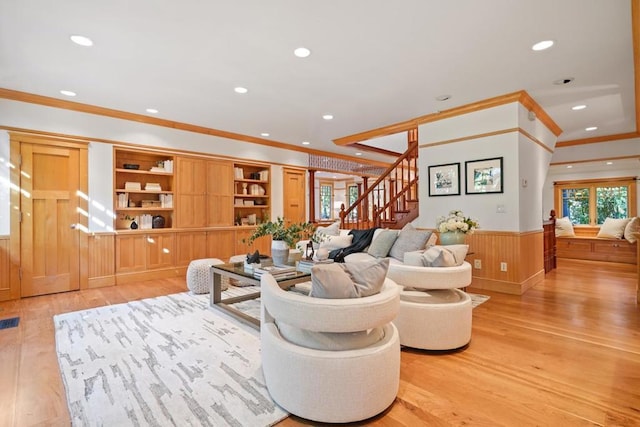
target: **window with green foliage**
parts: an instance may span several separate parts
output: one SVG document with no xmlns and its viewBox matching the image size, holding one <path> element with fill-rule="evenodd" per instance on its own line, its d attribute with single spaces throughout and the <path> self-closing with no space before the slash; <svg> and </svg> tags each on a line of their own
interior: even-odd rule
<svg viewBox="0 0 640 427">
<path fill-rule="evenodd" d="M 347 207 L 352 205 L 358 198 L 359 197 L 357 185 L 349 185 L 348 188 L 348 203 Z M 357 207 L 350 213 L 350 219 L 357 219 L 358 216 Z"/>
<path fill-rule="evenodd" d="M 324 183 L 320 182 L 320 220 L 328 220 L 333 219 L 333 183 Z"/>
<path fill-rule="evenodd" d="M 556 216 L 561 217 L 568 216 L 573 224 L 596 226 L 603 224 L 606 218 L 625 218 L 635 216 L 636 212 L 635 200 L 636 186 L 634 178 L 621 178 L 602 181 L 591 180 L 568 182 L 561 182 L 555 183 L 556 189 Z"/>
</svg>

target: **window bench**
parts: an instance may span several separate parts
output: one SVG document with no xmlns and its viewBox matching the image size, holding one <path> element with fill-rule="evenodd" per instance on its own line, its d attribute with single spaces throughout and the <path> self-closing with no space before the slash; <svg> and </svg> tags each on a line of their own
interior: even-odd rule
<svg viewBox="0 0 640 427">
<path fill-rule="evenodd" d="M 575 237 L 556 237 L 556 256 L 559 258 L 566 258 L 614 262 L 633 264 L 637 264 L 637 244 L 623 239 L 600 238 L 587 236 L 579 236 Z"/>
</svg>

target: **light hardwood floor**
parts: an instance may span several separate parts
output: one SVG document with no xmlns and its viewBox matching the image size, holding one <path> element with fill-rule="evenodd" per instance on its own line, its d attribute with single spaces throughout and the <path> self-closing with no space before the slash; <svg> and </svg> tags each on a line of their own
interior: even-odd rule
<svg viewBox="0 0 640 427">
<path fill-rule="evenodd" d="M 567 260 L 559 260 L 558 269 L 548 274 L 542 283 L 521 296 L 479 291 L 491 296 L 490 300 L 474 310 L 472 341 L 464 350 L 451 353 L 437 353 L 402 349 L 400 389 L 396 401 L 386 412 L 370 420 L 365 424 L 379 426 L 433 426 L 456 425 L 492 426 L 581 426 L 585 425 L 640 426 L 640 311 L 635 301 L 636 273 L 635 266 Z M 178 292 L 187 290 L 183 279 L 172 279 L 39 297 L 0 303 L 0 319 L 20 315 L 20 326 L 0 331 L 0 426 L 69 426 L 69 421 L 64 394 L 56 360 L 52 318 L 55 314 Z M 314 424 L 295 417 L 290 417 L 279 426 L 297 426 Z"/>
</svg>

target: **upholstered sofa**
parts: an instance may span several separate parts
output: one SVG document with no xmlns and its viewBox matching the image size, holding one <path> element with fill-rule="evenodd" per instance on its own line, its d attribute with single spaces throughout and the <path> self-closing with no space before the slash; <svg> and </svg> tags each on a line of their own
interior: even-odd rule
<svg viewBox="0 0 640 427">
<path fill-rule="evenodd" d="M 415 256 L 419 256 L 422 250 L 435 244 L 437 240 L 437 235 L 427 230 L 418 230 L 409 224 L 401 230 L 393 230 L 378 228 L 373 232 L 370 244 L 358 251 L 348 253 L 344 258 L 344 262 L 356 262 L 369 261 L 381 258 L 388 258 L 391 265 L 404 263 L 405 254 L 418 251 Z M 320 236 L 320 242 L 313 244 L 316 252 L 323 249 L 331 253 L 345 249 L 349 249 L 353 242 L 352 230 L 339 228 L 339 221 L 328 227 L 319 227 L 317 232 Z M 295 246 L 304 253 L 309 240 L 302 240 Z M 354 234 L 363 230 L 353 230 Z"/>
</svg>

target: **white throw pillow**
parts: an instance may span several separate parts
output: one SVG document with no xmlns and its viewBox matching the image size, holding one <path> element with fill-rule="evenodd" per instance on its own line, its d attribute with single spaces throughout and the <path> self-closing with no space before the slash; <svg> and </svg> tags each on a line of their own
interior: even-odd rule
<svg viewBox="0 0 640 427">
<path fill-rule="evenodd" d="M 627 224 L 625 228 L 624 234 L 624 238 L 631 243 L 635 243 L 637 239 L 634 234 L 640 231 L 640 218 L 634 216 Z"/>
<path fill-rule="evenodd" d="M 423 265 L 427 267 L 450 267 L 462 265 L 468 251 L 469 246 L 464 244 L 456 244 L 458 245 L 437 246 L 433 246 L 426 250 L 425 251 L 422 256 L 423 260 Z"/>
<path fill-rule="evenodd" d="M 338 221 L 328 226 L 318 226 L 315 233 L 319 235 L 332 236 L 338 236 L 340 233 L 340 221 Z"/>
<path fill-rule="evenodd" d="M 343 236 L 333 235 L 335 236 L 327 236 L 324 241 L 320 242 L 319 248 L 328 249 L 326 250 L 330 251 L 337 249 L 345 248 L 351 245 L 353 239 L 353 235 L 349 235 Z"/>
<path fill-rule="evenodd" d="M 575 237 L 574 229 L 569 217 L 565 217 L 556 219 L 555 229 L 555 233 L 556 237 Z"/>
<path fill-rule="evenodd" d="M 611 218 L 606 218 L 599 231 L 597 235 L 598 238 L 613 238 L 620 239 L 623 237 L 626 225 L 630 222 L 630 218 L 617 219 Z"/>
</svg>

